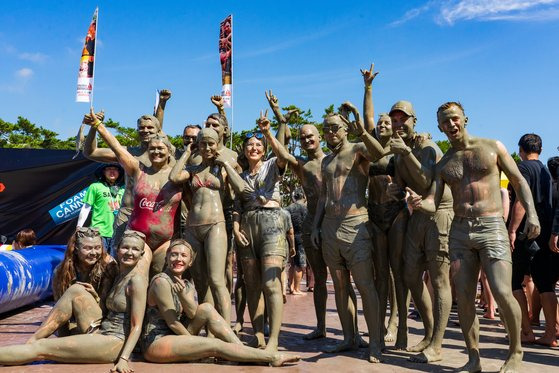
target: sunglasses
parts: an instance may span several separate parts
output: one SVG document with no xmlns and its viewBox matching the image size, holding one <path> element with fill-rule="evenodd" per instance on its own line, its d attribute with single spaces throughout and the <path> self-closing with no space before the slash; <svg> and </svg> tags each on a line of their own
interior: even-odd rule
<svg viewBox="0 0 559 373">
<path fill-rule="evenodd" d="M 245 140 L 247 140 L 253 137 L 256 137 L 257 139 L 261 139 L 265 136 L 259 131 L 255 131 L 257 132 L 249 132 L 245 134 Z"/>
<path fill-rule="evenodd" d="M 80 238 L 97 236 L 101 236 L 98 228 L 92 227 L 77 227 L 76 230 L 76 236 Z"/>
<path fill-rule="evenodd" d="M 324 126 L 323 129 L 324 133 L 335 133 L 337 132 L 342 128 L 344 127 L 340 126 L 334 126 L 328 127 Z"/>
<path fill-rule="evenodd" d="M 126 230 L 123 234 L 122 238 L 127 237 L 136 237 L 141 239 L 145 241 L 146 240 L 146 236 L 142 232 L 131 230 Z"/>
</svg>

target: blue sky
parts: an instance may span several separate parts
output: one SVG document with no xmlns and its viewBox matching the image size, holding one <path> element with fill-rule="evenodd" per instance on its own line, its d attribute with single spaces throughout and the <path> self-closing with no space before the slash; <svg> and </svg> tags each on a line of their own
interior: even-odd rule
<svg viewBox="0 0 559 373">
<path fill-rule="evenodd" d="M 260 110 L 267 107 L 264 91 L 271 88 L 283 105 L 294 104 L 304 109 L 310 108 L 317 120 L 326 106 L 349 100 L 362 107 L 363 84 L 359 69 L 369 67 L 372 61 L 380 73 L 373 85 L 376 113 L 388 110 L 395 101 L 403 98 L 413 102 L 418 117 L 417 130 L 431 133 L 435 139 L 443 139 L 436 126 L 436 109 L 444 101 L 455 100 L 462 102 L 470 119 L 469 129 L 472 134 L 501 140 L 511 152 L 517 150 L 518 137 L 527 132 L 540 133 L 544 142 L 543 160 L 558 153 L 557 121 L 554 117 L 559 101 L 559 0 L 441 0 L 342 2 L 326 1 L 283 2 L 241 1 L 171 1 L 158 3 L 143 1 L 22 1 L 2 2 L 0 9 L 0 119 L 14 122 L 20 115 L 57 132 L 64 138 L 74 136 L 89 105 L 75 102 L 76 82 L 83 39 L 95 7 L 99 6 L 99 41 L 96 59 L 95 107 L 126 126 L 133 126 L 140 115 L 152 111 L 156 88 L 170 88 L 174 94 L 167 107 L 165 129 L 170 134 L 178 134 L 186 123 L 201 123 L 213 109 L 208 97 L 221 91 L 221 78 L 217 47 L 219 22 L 232 12 L 234 19 L 234 130 L 251 128 Z"/>
</svg>

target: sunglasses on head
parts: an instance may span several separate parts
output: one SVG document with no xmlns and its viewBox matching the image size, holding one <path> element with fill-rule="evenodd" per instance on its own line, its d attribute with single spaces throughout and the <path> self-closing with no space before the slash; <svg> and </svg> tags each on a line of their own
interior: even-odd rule
<svg viewBox="0 0 559 373">
<path fill-rule="evenodd" d="M 100 233 L 98 228 L 94 227 L 77 227 L 76 230 L 76 235 L 81 238 L 91 236 L 100 236 Z"/>
<path fill-rule="evenodd" d="M 261 139 L 265 136 L 259 131 L 254 131 L 256 132 L 250 132 L 246 133 L 245 138 L 245 140 L 249 139 L 253 137 L 256 137 L 257 139 Z"/>
</svg>

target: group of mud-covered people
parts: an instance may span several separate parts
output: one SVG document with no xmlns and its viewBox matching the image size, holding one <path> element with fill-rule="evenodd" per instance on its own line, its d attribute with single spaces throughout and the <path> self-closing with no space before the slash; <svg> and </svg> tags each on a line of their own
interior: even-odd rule
<svg viewBox="0 0 559 373">
<path fill-rule="evenodd" d="M 480 266 L 485 273 L 507 331 L 510 347 L 502 371 L 519 371 L 522 359 L 520 309 L 511 289 L 512 266 L 509 239 L 504 222 L 500 185 L 501 170 L 508 177 L 526 214 L 526 235 L 535 239 L 540 229 L 530 190 L 511 156 L 500 142 L 468 135 L 464 110 L 458 102 L 447 102 L 437 109 L 438 126 L 452 144 L 445 155 L 428 135 L 415 132 L 416 116 L 411 102 L 399 101 L 375 123 L 371 84 L 378 73 L 371 70 L 361 70 L 365 83 L 363 120 L 355 106 L 346 101 L 337 113 L 328 114 L 323 123 L 323 137 L 330 151 L 323 152 L 320 132 L 315 125 L 305 124 L 299 129 L 300 146 L 306 157 L 296 157 L 285 148 L 290 114 L 282 114 L 276 97 L 270 92 L 265 95 L 280 125 L 275 137 L 265 111 L 258 120 L 259 131 L 245 134 L 241 155 L 224 146 L 230 129 L 219 97 L 211 97 L 219 112 L 209 115 L 203 128 L 191 125 L 184 128 L 184 151 L 179 155 L 162 130 L 164 110 L 171 93 L 163 90 L 155 115 L 145 115 L 137 120 L 140 148 L 124 148 L 102 123 L 104 113 L 89 112 L 82 121 L 91 127 L 84 146 L 84 155 L 97 162 L 118 162 L 125 172 L 126 188 L 114 226 L 114 259 L 108 254 L 96 229 L 79 227 L 70 240 L 63 262 L 57 269 L 52 283 L 57 304 L 26 345 L 0 347 L 0 365 L 16 365 L 42 359 L 76 363 L 115 363 L 114 371 L 130 372 L 129 359 L 138 340 L 145 360 L 156 363 L 193 361 L 208 357 L 241 362 L 259 362 L 278 366 L 298 360 L 298 356 L 277 352 L 284 304 L 281 275 L 288 257 L 293 253 L 293 240 L 285 238 L 291 226 L 281 208 L 280 182 L 288 166 L 298 178 L 306 196 L 308 210 L 301 238 L 315 281 L 313 294 L 317 322 L 316 329 L 302 337 L 308 340 L 326 337 L 326 306 L 328 269 L 334 284 L 336 306 L 343 331 L 343 342 L 323 347 L 329 353 L 368 347 L 370 362 L 381 362 L 385 342 L 395 342 L 395 348 L 417 353 L 409 359 L 423 364 L 442 360 L 441 348 L 452 302 L 449 272 L 452 266 L 458 305 L 458 315 L 470 359 L 461 371 L 480 372 L 479 326 L 474 305 Z M 423 322 L 425 336 L 419 344 L 408 348 L 406 324 L 410 293 Z M 236 335 L 242 328 L 243 297 L 248 307 L 255 338 L 246 347 Z M 370 342 L 363 341 L 357 329 L 357 303 L 352 280 L 360 293 Z M 237 281 L 234 287 L 237 324 L 230 327 L 233 254 L 237 263 Z M 388 297 L 398 319 L 384 327 Z M 422 276 L 427 270 L 434 295 L 432 300 Z M 97 133 L 109 148 L 97 148 Z M 265 324 L 269 324 L 269 338 L 265 341 Z M 205 328 L 208 337 L 197 336 Z M 274 154 L 266 159 L 268 146 Z M 60 338 L 47 338 L 57 331 Z"/>
</svg>

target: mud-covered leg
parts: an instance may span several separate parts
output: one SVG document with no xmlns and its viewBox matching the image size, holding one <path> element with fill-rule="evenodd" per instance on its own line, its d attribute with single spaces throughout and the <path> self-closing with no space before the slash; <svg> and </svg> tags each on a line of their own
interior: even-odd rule
<svg viewBox="0 0 559 373">
<path fill-rule="evenodd" d="M 505 362 L 499 371 L 509 373 L 520 372 L 523 355 L 521 344 L 521 315 L 520 306 L 512 294 L 511 282 L 512 276 L 512 264 L 504 260 L 489 260 L 482 263 L 485 272 L 496 301 L 499 306 L 499 311 L 506 323 L 509 337 L 509 353 Z"/>
<path fill-rule="evenodd" d="M 410 298 L 410 294 L 404 280 L 404 270 L 403 253 L 405 241 L 405 232 L 408 216 L 407 211 L 402 211 L 394 221 L 389 231 L 388 241 L 389 245 L 389 258 L 393 276 L 396 299 L 395 303 L 398 308 L 398 329 L 395 346 L 396 349 L 407 349 L 407 313 L 409 308 Z"/>
<path fill-rule="evenodd" d="M 107 336 L 99 334 L 86 334 L 57 338 L 49 338 L 41 339 L 29 344 L 0 347 L 0 365 L 20 365 L 39 360 L 51 360 L 59 362 L 72 363 L 109 363 L 115 361 L 119 355 L 123 345 L 123 341 L 113 336 Z"/>
<path fill-rule="evenodd" d="M 333 280 L 335 293 L 336 307 L 342 328 L 344 339 L 342 342 L 334 345 L 325 346 L 323 351 L 331 353 L 357 349 L 356 348 L 355 341 L 355 329 L 353 317 L 350 311 L 350 307 L 353 307 L 353 302 L 349 294 L 349 289 L 351 285 L 350 280 L 349 271 L 346 269 L 338 269 L 330 268 L 330 272 Z"/>
<path fill-rule="evenodd" d="M 372 222 L 371 225 L 372 229 L 373 250 L 373 260 L 375 277 L 374 282 L 379 298 L 379 323 L 382 327 L 381 332 L 383 336 L 386 334 L 385 321 L 385 317 L 386 313 L 388 296 L 390 271 L 389 269 L 388 248 L 388 243 L 386 234 Z"/>
<path fill-rule="evenodd" d="M 226 285 L 225 273 L 227 257 L 227 237 L 224 223 L 218 223 L 213 226 L 208 234 L 204 244 L 206 254 L 208 279 L 214 300 L 216 309 L 229 325 L 231 316 L 231 297 Z"/>
<path fill-rule="evenodd" d="M 204 358 L 211 357 L 215 357 L 231 361 L 259 363 L 267 363 L 273 366 L 280 366 L 289 362 L 295 362 L 299 360 L 299 356 L 276 353 L 235 344 L 227 343 L 220 340 L 201 337 L 189 336 L 165 336 L 152 343 L 144 354 L 145 359 L 151 362 L 162 363 L 182 362 L 198 360 Z"/>
<path fill-rule="evenodd" d="M 307 340 L 322 338 L 326 337 L 326 327 L 325 323 L 327 295 L 327 288 L 326 284 L 328 272 L 327 267 L 322 256 L 322 251 L 311 246 L 306 245 L 305 248 L 306 255 L 312 271 L 314 275 L 314 281 L 313 298 L 317 323 L 317 328 L 310 333 L 305 335 L 303 338 Z"/>
<path fill-rule="evenodd" d="M 247 303 L 248 307 L 255 338 L 250 345 L 253 347 L 257 347 L 262 348 L 266 346 L 264 336 L 264 299 L 262 293 L 262 281 L 260 263 L 255 259 L 246 259 L 242 259 L 243 272 L 247 294 Z"/>
<path fill-rule="evenodd" d="M 205 327 L 212 335 L 221 340 L 230 343 L 242 344 L 227 322 L 220 315 L 211 304 L 203 303 L 198 306 L 195 314 L 188 326 L 188 331 L 193 335 L 198 335 L 201 329 Z"/>
<path fill-rule="evenodd" d="M 370 337 L 369 342 L 369 362 L 376 363 L 381 362 L 381 345 L 382 341 L 381 334 L 382 326 L 378 323 L 379 317 L 379 306 L 378 295 L 375 287 L 370 285 L 374 282 L 373 276 L 371 271 L 372 265 L 371 260 L 358 262 L 352 266 L 351 271 L 353 278 L 361 296 L 363 304 L 363 311 Z"/>
<path fill-rule="evenodd" d="M 480 267 L 478 258 L 468 257 L 463 259 L 452 261 L 454 276 L 454 280 L 456 288 L 459 320 L 468 353 L 468 362 L 456 371 L 460 372 L 481 372 L 481 365 L 479 351 L 479 321 L 476 314 L 475 304 L 475 300 L 477 289 L 477 281 Z"/>
<path fill-rule="evenodd" d="M 246 288 L 244 282 L 244 277 L 242 267 L 241 259 L 239 255 L 237 250 L 235 250 L 237 270 L 237 276 L 235 284 L 234 294 L 235 304 L 236 317 L 236 321 L 235 325 L 233 329 L 236 334 L 242 331 L 243 327 L 244 319 L 244 314 L 247 302 L 246 297 Z"/>
<path fill-rule="evenodd" d="M 73 315 L 76 320 L 78 329 L 80 333 L 85 333 L 91 324 L 95 321 L 101 320 L 102 316 L 102 311 L 95 299 L 82 285 L 75 284 L 70 286 L 57 302 L 45 320 L 31 338 L 26 343 L 32 343 L 38 339 L 47 338 L 70 320 Z"/>
<path fill-rule="evenodd" d="M 270 334 L 266 350 L 272 352 L 277 351 L 278 347 L 279 335 L 281 327 L 283 311 L 283 301 L 281 280 L 281 276 L 284 259 L 279 256 L 265 256 L 261 261 L 262 278 L 264 295 L 266 300 L 266 307 L 269 318 Z"/>
</svg>

